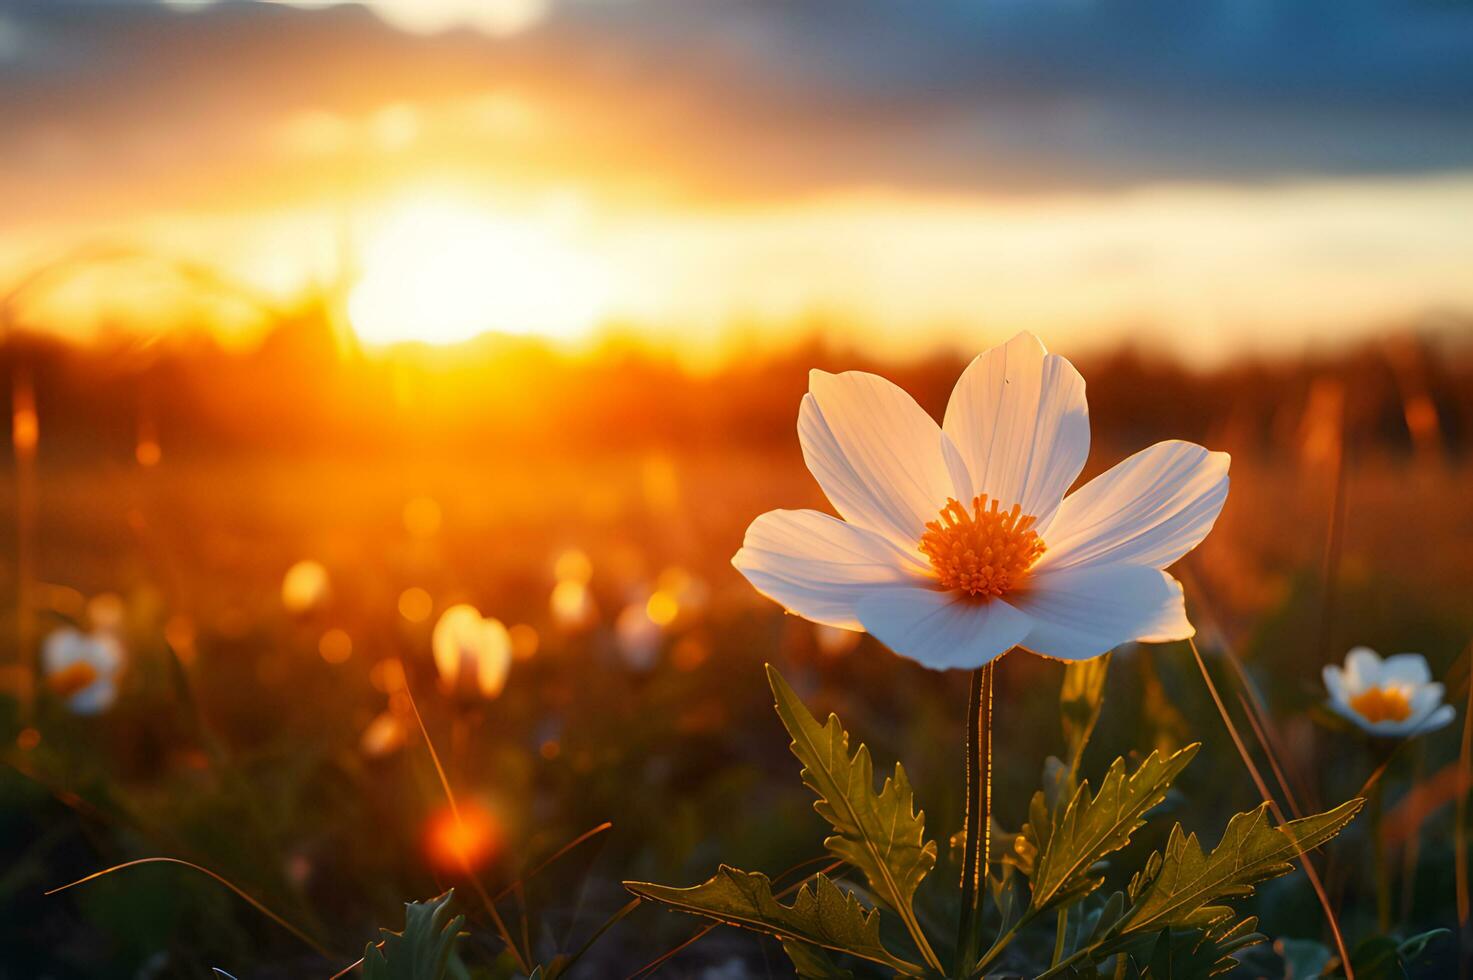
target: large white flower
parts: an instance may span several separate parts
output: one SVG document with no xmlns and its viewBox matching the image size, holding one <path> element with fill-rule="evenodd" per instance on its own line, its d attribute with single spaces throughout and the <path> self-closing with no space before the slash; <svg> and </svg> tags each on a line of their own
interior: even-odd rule
<svg viewBox="0 0 1473 980">
<path fill-rule="evenodd" d="M 754 520 L 733 563 L 759 591 L 807 620 L 872 634 L 895 651 L 935 669 L 977 667 L 1017 645 L 1045 656 L 1071 660 L 1091 658 L 1129 640 L 1164 641 L 1191 637 L 1180 584 L 1163 570 L 1204 539 L 1220 512 L 1228 490 L 1228 455 L 1185 442 L 1163 442 L 1137 453 L 1065 498 L 1085 464 L 1090 440 L 1084 381 L 1067 359 L 1047 353 L 1037 338 L 1025 333 L 977 357 L 958 379 L 941 427 L 901 389 L 875 374 L 813 372 L 799 413 L 798 434 L 807 465 L 843 520 L 812 510 L 774 510 Z"/>
<path fill-rule="evenodd" d="M 52 632 L 46 639 L 42 652 L 42 666 L 48 689 L 64 701 L 70 710 L 79 714 L 95 714 L 110 708 L 116 697 L 116 679 L 124 660 L 123 648 L 111 633 L 101 632 L 87 634 L 69 626 Z"/>
<path fill-rule="evenodd" d="M 1428 733 L 1451 723 L 1456 713 L 1452 705 L 1442 704 L 1444 686 L 1431 680 L 1431 672 L 1424 656 L 1413 653 L 1401 653 L 1382 659 L 1374 650 L 1361 646 L 1348 651 L 1343 669 L 1334 664 L 1323 667 L 1323 678 L 1330 697 L 1330 708 L 1372 735 L 1401 738 Z"/>
</svg>

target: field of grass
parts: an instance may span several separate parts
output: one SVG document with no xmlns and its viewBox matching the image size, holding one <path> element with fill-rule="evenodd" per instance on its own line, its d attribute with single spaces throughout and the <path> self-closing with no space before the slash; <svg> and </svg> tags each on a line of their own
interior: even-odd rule
<svg viewBox="0 0 1473 980">
<path fill-rule="evenodd" d="M 462 957 L 491 977 L 513 969 L 474 890 L 431 840 L 447 800 L 400 678 L 404 678 L 461 805 L 486 817 L 488 852 L 476 875 L 492 895 L 524 880 L 496 905 L 518 942 L 541 962 L 576 949 L 629 900 L 621 879 L 696 884 L 725 862 L 774 875 L 823 858 L 823 831 L 776 717 L 761 665 L 775 663 L 817 714 L 835 710 L 884 771 L 903 759 L 943 856 L 933 884 L 957 874 L 944 840 L 961 825 L 965 674 L 931 672 L 863 637 L 854 642 L 789 616 L 756 594 L 728 564 L 750 519 L 771 507 L 825 506 L 794 445 L 729 445 L 719 441 L 674 450 L 402 452 L 372 456 L 248 450 L 171 454 L 147 467 L 114 453 L 40 458 L 30 626 L 7 604 L 3 635 L 36 641 L 57 626 L 114 620 L 127 657 L 112 710 L 82 717 L 44 693 L 30 712 L 13 693 L 0 702 L 5 767 L 0 769 L 0 977 L 203 977 L 215 966 L 241 979 L 330 975 L 353 962 L 381 927 L 402 927 L 402 904 L 454 887 L 470 931 Z M 1467 780 L 1457 763 L 1473 623 L 1473 471 L 1454 454 L 1428 458 L 1381 446 L 1355 453 L 1338 488 L 1344 523 L 1329 549 L 1337 469 L 1297 450 L 1235 445 L 1225 418 L 1202 441 L 1235 451 L 1228 505 L 1209 540 L 1178 567 L 1203 652 L 1260 767 L 1272 772 L 1241 699 L 1262 705 L 1280 802 L 1309 812 L 1353 796 L 1381 761 L 1364 739 L 1326 720 L 1320 669 L 1354 645 L 1424 652 L 1461 713 L 1458 723 L 1400 749 L 1383 775 L 1396 933 L 1457 928 L 1453 807 Z M 1117 650 L 1083 775 L 1097 777 L 1113 758 L 1204 743 L 1162 811 L 1214 840 L 1227 816 L 1261 801 L 1185 643 Z M 1046 758 L 1064 749 L 1055 719 L 1062 665 L 1017 654 L 999 662 L 994 716 L 994 818 L 1018 829 Z M 515 628 L 520 651 L 495 699 L 455 697 L 440 689 L 430 649 L 436 617 L 463 601 Z M 580 960 L 576 976 L 625 978 L 699 931 L 700 921 L 645 905 L 620 920 Z M 1301 872 L 1266 884 L 1252 902 L 1274 944 L 1247 952 L 1242 975 L 1281 975 L 1295 939 L 1330 944 L 1324 916 Z M 1315 859 L 1350 944 L 1378 935 L 1367 823 L 1361 819 Z M 789 969 L 777 942 L 719 928 L 660 966 L 664 977 L 783 976 Z M 132 867 L 51 897 L 43 892 L 103 868 L 150 855 L 190 860 L 230 880 L 320 946 L 314 949 L 206 876 L 175 864 Z M 303 559 L 321 564 L 329 585 L 293 612 L 283 606 L 283 575 Z M 1453 976 L 1460 942 L 1450 933 L 1429 943 L 1414 976 Z M 1087 476 L 1145 445 L 1097 429 Z M 1163 844 L 1166 828 L 1154 822 L 1133 841 L 1121 869 Z M 951 921 L 936 886 L 922 890 L 920 916 Z M 605 821 L 613 825 L 540 869 L 542 860 Z M 13 478 L 0 502 L 14 514 Z"/>
</svg>

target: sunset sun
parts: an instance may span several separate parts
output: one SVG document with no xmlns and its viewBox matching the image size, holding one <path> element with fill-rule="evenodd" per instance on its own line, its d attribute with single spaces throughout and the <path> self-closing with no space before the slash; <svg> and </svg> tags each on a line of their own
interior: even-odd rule
<svg viewBox="0 0 1473 980">
<path fill-rule="evenodd" d="M 472 203 L 443 199 L 417 199 L 391 208 L 367 227 L 360 248 L 358 276 L 348 298 L 348 314 L 356 334 L 367 344 L 387 344 L 410 341 L 443 344 L 462 342 L 488 331 L 570 340 L 589 334 L 603 314 L 607 291 L 603 267 L 554 219 L 500 214 Z"/>
</svg>

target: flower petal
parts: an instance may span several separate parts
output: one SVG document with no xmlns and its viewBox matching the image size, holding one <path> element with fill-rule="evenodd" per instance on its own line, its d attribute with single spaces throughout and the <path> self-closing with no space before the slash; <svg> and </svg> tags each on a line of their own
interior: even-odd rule
<svg viewBox="0 0 1473 980">
<path fill-rule="evenodd" d="M 953 592 L 941 591 L 923 586 L 899 586 L 869 591 L 857 604 L 859 617 L 865 629 L 896 653 L 934 669 L 977 668 L 1016 646 L 1030 630 L 1030 618 L 1000 599 L 980 602 Z"/>
<path fill-rule="evenodd" d="M 1371 686 L 1380 686 L 1382 661 L 1376 652 L 1368 647 L 1360 646 L 1348 651 L 1345 662 L 1345 677 L 1346 689 L 1351 697 Z"/>
<path fill-rule="evenodd" d="M 847 521 L 885 535 L 904 547 L 913 547 L 924 532 L 925 523 L 935 519 L 954 491 L 942 450 L 941 431 L 933 419 L 903 390 L 879 376 L 861 372 L 833 374 L 815 370 L 810 373 L 810 391 L 799 410 L 799 437 L 806 463 L 832 504 Z"/>
<path fill-rule="evenodd" d="M 1327 691 L 1334 705 L 1343 706 L 1347 700 L 1346 684 L 1344 674 L 1340 666 L 1332 664 L 1322 667 L 1322 677 Z"/>
<path fill-rule="evenodd" d="M 1151 566 L 1110 564 L 1036 570 L 1026 592 L 1012 602 L 1034 620 L 1034 626 L 1021 645 L 1038 654 L 1066 660 L 1089 659 L 1132 640 L 1159 642 L 1189 638 L 1195 632 L 1185 614 L 1182 586 L 1169 575 Z"/>
<path fill-rule="evenodd" d="M 1125 563 L 1166 568 L 1202 541 L 1216 520 L 1228 493 L 1229 454 L 1209 451 L 1192 443 L 1170 441 L 1159 443 L 1124 460 L 1065 499 L 1046 535 L 1048 550 L 1039 565 L 1059 568 L 1109 563 Z"/>
<path fill-rule="evenodd" d="M 1409 701 L 1412 719 L 1423 719 L 1434 711 L 1441 703 L 1445 694 L 1444 686 L 1440 683 L 1426 683 L 1417 687 L 1412 691 Z"/>
<path fill-rule="evenodd" d="M 1089 449 L 1088 413 L 1083 379 L 1066 358 L 1046 353 L 1042 344 L 1032 334 L 1020 333 L 1006 344 L 978 355 L 964 371 L 950 397 L 943 427 L 969 465 L 974 493 L 986 493 L 1007 508 L 1019 503 L 1024 513 L 1035 516 L 1039 527 L 1046 528 L 1065 493 L 1083 468 Z"/>
<path fill-rule="evenodd" d="M 759 592 L 802 617 L 827 625 L 856 630 L 862 628 L 854 608 L 855 601 L 868 590 L 916 580 L 924 572 L 918 555 L 913 559 L 879 535 L 813 510 L 777 510 L 760 515 L 748 528 L 743 545 L 731 562 Z"/>
<path fill-rule="evenodd" d="M 1388 657 L 1381 663 L 1379 676 L 1381 685 L 1401 685 L 1414 686 L 1425 685 L 1431 681 L 1431 671 L 1424 656 L 1413 653 L 1403 653 Z"/>
<path fill-rule="evenodd" d="M 1418 723 L 1415 729 L 1417 734 L 1425 734 L 1443 727 L 1453 721 L 1456 715 L 1456 709 L 1451 705 L 1444 705 L 1431 714 L 1431 716 Z"/>
</svg>

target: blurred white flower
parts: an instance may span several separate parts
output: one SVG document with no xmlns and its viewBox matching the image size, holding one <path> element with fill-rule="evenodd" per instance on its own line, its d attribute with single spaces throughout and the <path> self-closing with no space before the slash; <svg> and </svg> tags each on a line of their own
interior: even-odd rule
<svg viewBox="0 0 1473 980">
<path fill-rule="evenodd" d="M 116 679 L 123 662 L 123 650 L 116 637 L 106 633 L 87 634 L 67 626 L 47 636 L 42 653 L 42 665 L 48 689 L 64 701 L 70 710 L 79 714 L 95 714 L 110 708 L 116 697 Z"/>
<path fill-rule="evenodd" d="M 1372 735 L 1400 738 L 1427 733 L 1449 724 L 1456 715 L 1454 707 L 1442 703 L 1444 686 L 1431 680 L 1431 672 L 1424 656 L 1412 653 L 1397 654 L 1383 660 L 1375 651 L 1363 646 L 1349 650 L 1343 668 L 1334 664 L 1323 667 L 1323 679 L 1330 697 L 1329 706 L 1337 713 Z"/>
<path fill-rule="evenodd" d="M 1035 336 L 1024 333 L 976 358 L 959 378 L 940 426 L 899 387 L 873 374 L 812 372 L 797 424 L 806 463 L 843 521 L 814 510 L 772 511 L 755 519 L 733 563 L 759 591 L 812 622 L 873 634 L 892 649 L 931 668 L 976 668 L 1015 646 L 1065 660 L 1088 659 L 1131 640 L 1166 641 L 1192 636 L 1180 584 L 1163 570 L 1203 540 L 1221 511 L 1228 489 L 1229 456 L 1185 442 L 1161 442 L 1129 458 L 1065 498 L 1089 454 L 1089 426 L 1084 381 L 1067 359 L 1047 353 Z"/>
<path fill-rule="evenodd" d="M 319 607 L 326 602 L 330 593 L 330 583 L 327 569 L 318 562 L 310 559 L 297 562 L 288 569 L 283 578 L 281 593 L 283 605 L 289 613 L 301 615 Z"/>
<path fill-rule="evenodd" d="M 557 624 L 564 629 L 572 631 L 583 629 L 593 624 L 597 617 L 597 609 L 587 585 L 583 582 L 573 579 L 567 579 L 558 582 L 552 591 L 549 602 L 550 609 Z"/>
<path fill-rule="evenodd" d="M 475 607 L 460 603 L 447 609 L 438 620 L 432 635 L 432 649 L 442 688 L 449 693 L 472 692 L 488 699 L 497 697 L 503 689 L 512 658 L 511 639 L 507 628 L 497 619 L 483 617 Z"/>
<path fill-rule="evenodd" d="M 662 634 L 661 626 L 650 615 L 647 602 L 634 602 L 625 607 L 617 618 L 615 624 L 615 635 L 619 653 L 626 666 L 637 671 L 650 670 L 656 663 L 660 649 Z"/>
</svg>

